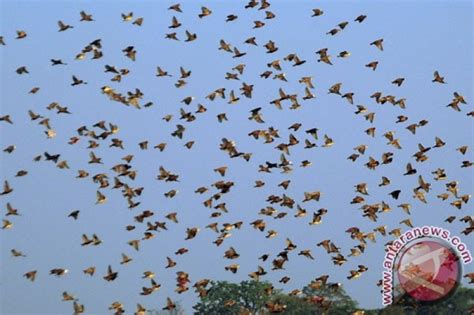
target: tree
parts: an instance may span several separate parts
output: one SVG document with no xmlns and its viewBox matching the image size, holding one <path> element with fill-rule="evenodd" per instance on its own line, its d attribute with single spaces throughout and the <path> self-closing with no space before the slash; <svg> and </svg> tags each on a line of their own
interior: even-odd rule
<svg viewBox="0 0 474 315">
<path fill-rule="evenodd" d="M 305 299 L 300 297 L 292 296 L 285 294 L 276 294 L 271 301 L 277 302 L 286 306 L 285 311 L 281 314 L 290 315 L 302 315 L 318 314 L 319 310 L 317 306 L 313 304 L 308 303 Z"/>
<path fill-rule="evenodd" d="M 146 314 L 149 315 L 184 315 L 185 313 L 184 309 L 180 303 L 178 302 L 174 302 L 176 306 L 175 308 L 171 310 L 167 310 L 157 309 L 148 310 Z"/>
<path fill-rule="evenodd" d="M 358 303 L 351 298 L 345 291 L 342 286 L 332 284 L 331 286 L 327 285 L 311 286 L 307 286 L 303 289 L 303 293 L 307 299 L 314 299 L 316 298 L 323 299 L 323 304 L 328 304 L 327 308 L 321 307 L 318 308 L 318 312 L 315 314 L 325 314 L 325 312 L 331 314 L 350 314 L 358 310 Z"/>
<path fill-rule="evenodd" d="M 470 314 L 470 309 L 474 303 L 474 289 L 463 287 L 459 287 L 451 296 L 438 302 L 432 303 L 420 303 L 416 301 L 407 294 L 402 297 L 396 304 L 391 305 L 379 310 L 375 310 L 379 315 L 398 314 L 434 315 L 455 314 Z"/>
<path fill-rule="evenodd" d="M 195 314 L 218 315 L 224 314 L 235 315 L 241 314 L 245 310 L 254 314 L 256 314 L 264 309 L 266 303 L 270 301 L 273 293 L 267 293 L 266 289 L 272 286 L 269 282 L 249 281 L 243 281 L 238 284 L 225 281 L 218 281 L 216 282 L 211 282 L 206 296 L 202 296 L 200 301 L 193 307 L 195 310 Z"/>
<path fill-rule="evenodd" d="M 270 314 L 269 305 L 278 305 L 282 307 L 282 314 L 293 315 L 350 314 L 357 310 L 357 303 L 349 297 L 341 286 L 332 284 L 330 287 L 323 284 L 318 286 L 306 287 L 303 289 L 302 293 L 296 296 L 283 293 L 281 290 L 271 289 L 272 284 L 268 282 L 248 281 L 244 281 L 238 284 L 221 281 L 216 282 L 212 282 L 207 294 L 201 298 L 200 302 L 194 306 L 195 314 L 209 314 L 216 315 L 227 314 L 231 315 L 254 314 Z"/>
</svg>

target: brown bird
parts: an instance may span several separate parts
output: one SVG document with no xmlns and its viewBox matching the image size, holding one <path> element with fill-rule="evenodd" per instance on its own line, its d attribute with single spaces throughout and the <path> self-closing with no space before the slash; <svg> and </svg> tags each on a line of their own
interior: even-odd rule
<svg viewBox="0 0 474 315">
<path fill-rule="evenodd" d="M 118 276 L 118 272 L 114 272 L 112 269 L 111 265 L 109 265 L 107 269 L 107 273 L 106 274 L 103 278 L 105 280 L 111 282 L 109 281 L 114 281 Z"/>
<path fill-rule="evenodd" d="M 251 37 L 247 39 L 243 42 L 250 45 L 258 46 L 258 45 L 256 41 L 256 37 Z"/>
<path fill-rule="evenodd" d="M 73 26 L 63 23 L 61 20 L 57 22 L 59 28 L 59 32 L 66 31 L 66 30 L 74 28 Z"/>
<path fill-rule="evenodd" d="M 332 94 L 330 93 L 341 95 L 340 90 L 340 89 L 342 85 L 342 83 L 337 83 L 333 85 L 329 88 L 328 94 Z"/>
<path fill-rule="evenodd" d="M 187 39 L 186 38 L 185 42 L 189 42 L 193 41 L 197 39 L 197 35 L 196 33 L 192 33 L 187 30 L 185 32 Z"/>
<path fill-rule="evenodd" d="M 405 175 L 412 175 L 417 173 L 417 170 L 412 167 L 411 163 L 407 163 L 406 168 L 406 173 L 402 174 Z"/>
<path fill-rule="evenodd" d="M 81 19 L 79 20 L 82 21 L 89 22 L 94 21 L 93 16 L 91 14 L 87 14 L 85 11 L 81 11 L 80 14 Z"/>
<path fill-rule="evenodd" d="M 33 282 L 36 278 L 37 270 L 33 270 L 33 271 L 26 272 L 24 275 L 24 277 L 25 277 L 29 280 Z"/>
<path fill-rule="evenodd" d="M 133 12 L 129 12 L 128 14 L 124 13 L 121 14 L 123 22 L 128 22 L 132 20 L 133 16 Z"/>
<path fill-rule="evenodd" d="M 168 39 L 170 39 L 178 41 L 180 40 L 177 38 L 177 34 L 178 33 L 175 32 L 171 33 L 165 34 L 165 38 Z"/>
<path fill-rule="evenodd" d="M 169 8 L 168 6 L 168 10 L 173 10 L 177 12 L 182 13 L 182 11 L 180 7 L 180 4 L 173 4 L 175 5 L 171 5 Z"/>
<path fill-rule="evenodd" d="M 273 53 L 277 51 L 278 49 L 273 41 L 269 40 L 264 46 L 267 50 L 267 53 Z"/>
<path fill-rule="evenodd" d="M 395 84 L 400 87 L 403 83 L 405 80 L 405 78 L 401 78 L 403 77 L 399 78 L 398 78 L 392 81 L 392 82 L 390 83 Z"/>
<path fill-rule="evenodd" d="M 25 31 L 21 30 L 17 30 L 16 32 L 17 36 L 16 39 L 22 39 L 26 37 L 27 37 L 27 33 Z"/>
<path fill-rule="evenodd" d="M 200 18 L 202 18 L 208 16 L 212 14 L 212 11 L 206 7 L 202 6 L 204 7 L 201 7 L 201 13 L 197 16 Z"/>
<path fill-rule="evenodd" d="M 444 77 L 440 76 L 439 72 L 437 71 L 435 71 L 433 75 L 434 76 L 434 80 L 433 78 L 432 82 L 442 83 L 440 84 L 445 84 L 446 82 L 444 81 Z"/>
<path fill-rule="evenodd" d="M 144 19 L 141 17 L 139 18 L 138 18 L 133 22 L 131 23 L 134 25 L 141 26 L 143 23 Z"/>
<path fill-rule="evenodd" d="M 26 257 L 26 255 L 25 255 L 21 252 L 14 249 L 11 249 L 11 253 L 13 257 Z"/>
<path fill-rule="evenodd" d="M 41 89 L 38 87 L 33 87 L 29 92 L 29 94 L 35 94 Z"/>
<path fill-rule="evenodd" d="M 177 263 L 174 261 L 169 257 L 167 257 L 167 264 L 165 268 L 171 268 L 175 266 L 176 266 Z"/>
<path fill-rule="evenodd" d="M 257 21 L 259 20 L 255 21 L 254 22 L 254 27 L 253 27 L 254 29 L 261 28 L 265 26 L 265 23 L 261 21 Z"/>
<path fill-rule="evenodd" d="M 225 250 L 224 257 L 224 258 L 231 259 L 235 259 L 239 257 L 240 256 L 235 250 L 233 247 L 230 247 L 226 252 Z"/>
<path fill-rule="evenodd" d="M 370 43 L 370 45 L 373 45 L 382 51 L 383 51 L 383 39 L 380 39 L 376 40 Z"/>
<path fill-rule="evenodd" d="M 238 47 L 234 47 L 233 54 L 234 52 L 233 58 L 238 58 L 243 56 L 247 54 L 245 52 L 241 52 L 236 48 Z"/>
<path fill-rule="evenodd" d="M 185 240 L 187 240 L 195 238 L 197 234 L 200 230 L 199 228 L 195 227 L 191 228 L 187 228 L 186 231 L 186 236 Z"/>
<path fill-rule="evenodd" d="M 324 14 L 325 13 L 321 10 L 317 8 L 316 9 L 312 9 L 313 13 L 312 17 L 320 16 Z"/>
<path fill-rule="evenodd" d="M 314 260 L 314 258 L 311 253 L 311 250 L 307 249 L 306 250 L 302 250 L 297 254 L 300 256 L 304 256 L 312 260 Z"/>
<path fill-rule="evenodd" d="M 226 22 L 230 22 L 235 20 L 239 17 L 233 14 L 230 15 L 227 15 L 226 20 Z"/>
<path fill-rule="evenodd" d="M 219 173 L 220 175 L 224 177 L 226 172 L 228 168 L 227 166 L 221 166 L 223 167 L 219 167 L 215 169 L 214 170 L 214 171 Z"/>
<path fill-rule="evenodd" d="M 467 278 L 469 279 L 469 283 L 472 284 L 474 283 L 474 272 L 470 272 L 472 273 L 468 273 L 463 276 L 463 278 Z"/>
<path fill-rule="evenodd" d="M 321 192 L 317 191 L 313 192 L 304 192 L 304 198 L 303 202 L 306 202 L 312 200 L 319 201 L 321 194 Z"/>
<path fill-rule="evenodd" d="M 71 295 L 65 291 L 62 294 L 63 299 L 61 300 L 64 301 L 74 301 L 77 299 L 73 298 L 75 297 Z"/>
<path fill-rule="evenodd" d="M 170 28 L 177 28 L 181 26 L 181 24 L 175 16 L 173 16 L 173 18 L 171 20 L 171 25 L 167 27 Z"/>
<path fill-rule="evenodd" d="M 13 188 L 11 188 L 8 181 L 6 179 L 4 182 L 3 188 L 3 192 L 0 193 L 0 195 L 5 195 L 10 193 L 13 192 Z"/>
<path fill-rule="evenodd" d="M 365 67 L 371 68 L 374 72 L 375 71 L 378 65 L 378 61 L 374 61 L 372 62 L 371 62 L 365 65 Z"/>
</svg>

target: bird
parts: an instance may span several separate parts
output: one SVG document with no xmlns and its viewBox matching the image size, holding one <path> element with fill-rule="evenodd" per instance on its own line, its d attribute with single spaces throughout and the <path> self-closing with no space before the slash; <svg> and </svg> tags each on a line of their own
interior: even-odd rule
<svg viewBox="0 0 474 315">
<path fill-rule="evenodd" d="M 28 74 L 29 72 L 26 67 L 27 66 L 22 66 L 16 69 L 16 73 L 21 75 L 22 74 L 26 74 L 24 73 Z"/>
<path fill-rule="evenodd" d="M 196 33 L 192 33 L 186 30 L 186 33 L 185 31 L 187 39 L 184 41 L 189 42 L 196 40 L 197 39 L 197 35 Z"/>
<path fill-rule="evenodd" d="M 96 194 L 96 204 L 102 204 L 106 202 L 107 201 L 107 197 L 104 195 L 99 191 L 97 191 Z"/>
<path fill-rule="evenodd" d="M 341 51 L 338 55 L 337 57 L 344 58 L 346 58 L 350 56 L 351 54 L 350 52 L 346 51 Z"/>
<path fill-rule="evenodd" d="M 121 13 L 122 18 L 123 22 L 128 22 L 132 20 L 133 16 L 133 12 L 128 12 L 130 13 Z"/>
<path fill-rule="evenodd" d="M 383 51 L 383 39 L 381 38 L 382 39 L 378 39 L 370 43 L 370 45 L 374 45 L 376 47 L 380 50 Z"/>
<path fill-rule="evenodd" d="M 36 94 L 40 89 L 40 87 L 34 87 L 27 93 L 32 94 Z"/>
<path fill-rule="evenodd" d="M 399 78 L 398 78 L 392 81 L 391 83 L 397 85 L 399 88 L 402 85 L 405 80 L 405 78 L 401 77 Z"/>
<path fill-rule="evenodd" d="M 94 21 L 93 16 L 90 14 L 88 14 L 84 11 L 80 11 L 80 17 L 81 17 L 80 21 L 89 22 L 90 22 Z"/>
<path fill-rule="evenodd" d="M 392 198 L 396 200 L 398 199 L 401 192 L 401 190 L 395 190 L 389 193 L 392 197 Z"/>
<path fill-rule="evenodd" d="M 19 216 L 20 214 L 18 213 L 18 209 L 14 208 L 13 207 L 9 202 L 7 202 L 6 207 L 7 207 L 7 211 L 6 216 L 11 216 L 11 215 L 15 216 Z"/>
<path fill-rule="evenodd" d="M 13 188 L 11 188 L 8 181 L 6 180 L 5 179 L 3 186 L 3 190 L 0 194 L 1 195 L 6 195 L 11 193 L 12 191 L 13 193 Z"/>
<path fill-rule="evenodd" d="M 433 75 L 434 77 L 432 81 L 433 82 L 443 84 L 447 83 L 444 81 L 444 77 L 441 76 L 438 71 L 435 71 Z"/>
<path fill-rule="evenodd" d="M 201 8 L 201 12 L 198 16 L 199 18 L 203 18 L 212 14 L 212 12 L 209 8 L 202 6 Z"/>
<path fill-rule="evenodd" d="M 62 32 L 67 30 L 70 29 L 74 28 L 73 26 L 66 24 L 60 20 L 60 21 L 57 22 L 59 28 L 59 32 Z"/>
<path fill-rule="evenodd" d="M 464 275 L 463 278 L 467 278 L 469 279 L 469 283 L 471 284 L 474 283 L 474 273 L 468 273 Z"/>
<path fill-rule="evenodd" d="M 364 66 L 370 68 L 374 71 L 375 71 L 378 65 L 378 61 L 373 61 L 369 63 Z"/>
<path fill-rule="evenodd" d="M 114 281 L 118 276 L 118 272 L 114 272 L 112 269 L 111 265 L 109 265 L 107 269 L 107 273 L 106 274 L 103 278 L 104 280 L 109 281 L 107 282 Z"/>
<path fill-rule="evenodd" d="M 320 16 L 324 14 L 324 11 L 321 10 L 317 8 L 316 9 L 312 9 L 313 13 L 312 17 L 315 17 Z"/>
<path fill-rule="evenodd" d="M 22 252 L 15 249 L 11 249 L 11 253 L 13 257 L 25 257 L 27 256 L 22 253 Z"/>
<path fill-rule="evenodd" d="M 16 32 L 17 36 L 16 39 L 23 39 L 27 37 L 27 33 L 23 30 L 17 30 Z"/>
<path fill-rule="evenodd" d="M 52 66 L 59 65 L 67 65 L 67 63 L 65 63 L 60 59 L 51 59 Z"/>
<path fill-rule="evenodd" d="M 328 94 L 332 94 L 330 93 L 341 95 L 340 90 L 340 89 L 342 85 L 342 83 L 337 83 L 333 85 L 329 88 L 329 90 Z"/>
<path fill-rule="evenodd" d="M 24 278 L 25 277 L 29 280 L 33 282 L 35 281 L 37 273 L 37 270 L 31 270 L 33 271 L 29 271 L 24 274 Z"/>
<path fill-rule="evenodd" d="M 187 235 L 185 239 L 186 240 L 192 239 L 196 237 L 196 236 L 200 230 L 199 228 L 194 227 L 192 228 L 187 228 L 186 231 L 186 235 Z"/>
<path fill-rule="evenodd" d="M 68 269 L 60 268 L 54 268 L 50 270 L 50 275 L 54 275 L 58 277 L 60 277 L 66 275 L 68 273 Z"/>
<path fill-rule="evenodd" d="M 134 19 L 136 20 L 132 22 L 133 25 L 142 26 L 144 20 L 145 19 L 141 17 L 136 19 Z"/>
<path fill-rule="evenodd" d="M 226 20 L 226 22 L 230 22 L 235 20 L 239 17 L 237 15 L 231 14 L 229 15 L 227 15 Z"/>
<path fill-rule="evenodd" d="M 365 15 L 360 15 L 353 21 L 361 23 L 368 17 Z"/>
<path fill-rule="evenodd" d="M 179 2 L 178 4 L 170 5 L 172 6 L 168 7 L 168 10 L 173 10 L 177 12 L 182 13 L 183 11 L 182 12 Z"/>
<path fill-rule="evenodd" d="M 73 83 L 71 83 L 71 86 L 75 86 L 83 84 L 87 84 L 88 83 L 84 81 L 80 79 L 79 79 L 75 76 L 73 75 L 72 77 Z"/>
</svg>

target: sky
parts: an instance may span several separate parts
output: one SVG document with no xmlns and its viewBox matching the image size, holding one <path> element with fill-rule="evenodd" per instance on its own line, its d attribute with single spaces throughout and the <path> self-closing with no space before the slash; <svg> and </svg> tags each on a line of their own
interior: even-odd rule
<svg viewBox="0 0 474 315">
<path fill-rule="evenodd" d="M 64 290 L 76 296 L 90 314 L 104 314 L 111 302 L 121 301 L 130 312 L 138 302 L 150 309 L 164 308 L 167 297 L 180 302 L 189 314 L 197 299 L 192 289 L 180 295 L 175 292 L 175 271 L 187 271 L 192 282 L 205 278 L 240 282 L 260 264 L 269 272 L 264 278 L 286 292 L 302 287 L 320 275 L 328 274 L 333 282 L 342 282 L 346 291 L 365 308 L 381 307 L 380 289 L 375 285 L 381 277 L 385 243 L 394 238 L 377 236 L 377 243 L 370 243 L 362 256 L 350 258 L 343 266 L 334 266 L 329 255 L 315 244 L 330 238 L 345 255 L 358 243 L 343 232 L 354 225 L 367 232 L 383 224 L 389 231 L 409 216 L 396 205 L 411 202 L 414 226 L 433 225 L 444 227 L 459 235 L 466 225 L 457 220 L 472 213 L 472 202 L 459 210 L 435 197 L 445 191 L 445 181 L 435 181 L 431 172 L 443 167 L 449 180 L 458 181 L 461 194 L 472 194 L 472 168 L 460 168 L 462 160 L 473 160 L 471 149 L 463 157 L 455 148 L 473 144 L 472 106 L 472 2 L 468 1 L 321 1 L 273 1 L 268 9 L 277 15 L 275 19 L 264 20 L 264 10 L 244 9 L 246 1 L 181 1 L 183 13 L 166 10 L 174 1 L 74 1 L 0 1 L 1 31 L 6 45 L 1 47 L 0 116 L 9 114 L 15 124 L 0 123 L 1 148 L 16 145 L 14 153 L 1 152 L 1 178 L 8 180 L 15 191 L 0 198 L 3 219 L 7 201 L 17 208 L 22 216 L 8 218 L 14 227 L 0 231 L 1 259 L 0 314 L 69 314 L 73 307 L 60 299 Z M 92 174 L 107 173 L 113 182 L 111 167 L 128 154 L 134 154 L 132 165 L 138 174 L 133 187 L 145 187 L 138 207 L 130 210 L 118 190 L 102 189 L 108 200 L 103 205 L 95 205 L 97 186 L 90 178 L 75 179 L 79 168 Z M 89 164 L 88 138 L 83 137 L 75 146 L 67 143 L 81 125 L 91 126 L 102 119 L 118 125 L 125 149 L 109 148 L 109 138 L 92 150 L 104 164 Z M 146 209 L 155 211 L 152 221 L 163 221 L 166 214 L 177 211 L 179 223 L 167 222 L 168 231 L 160 231 L 153 240 L 143 241 L 139 252 L 126 245 L 129 240 L 141 238 L 146 227 L 133 221 L 134 216 Z M 208 186 L 221 179 L 236 182 L 230 193 L 221 197 L 230 211 L 217 218 L 210 218 L 212 210 L 201 205 L 215 190 L 202 195 L 193 193 L 199 186 Z M 259 215 L 269 195 L 285 193 L 309 211 L 305 218 L 294 218 L 295 209 L 274 207 L 289 214 L 281 220 Z M 388 202 L 393 210 L 379 215 L 379 222 L 369 221 L 351 201 L 355 194 L 354 185 L 366 181 L 369 189 L 368 203 Z M 281 152 L 273 147 L 287 140 L 291 131 L 300 141 L 287 157 L 295 169 L 289 174 L 258 172 L 258 165 L 279 160 Z M 100 90 L 106 84 L 123 93 L 139 88 L 144 94 L 143 103 L 150 101 L 155 105 L 140 110 L 109 100 Z M 270 272 L 272 258 L 284 248 L 288 237 L 301 249 L 312 249 L 314 262 L 292 252 L 284 270 Z M 417 186 L 417 176 L 403 176 L 408 161 L 433 185 L 426 205 L 411 197 L 413 188 Z M 212 243 L 218 235 L 205 227 L 208 223 L 245 222 L 218 248 Z M 83 47 L 100 37 L 104 49 L 101 60 L 74 60 Z M 218 148 L 222 138 L 233 139 L 240 151 L 253 153 L 251 160 L 232 159 Z M 290 94 L 298 93 L 302 107 L 292 111 L 286 100 L 282 111 L 269 103 L 277 97 L 279 88 Z M 280 58 L 288 82 L 259 78 L 269 62 Z M 250 131 L 272 126 L 279 130 L 281 138 L 268 145 L 247 135 Z M 417 164 L 412 157 L 419 143 L 432 147 L 437 136 L 446 142 L 445 147 L 428 151 L 429 161 Z M 387 104 L 378 104 L 369 96 L 378 91 L 406 99 L 406 110 Z M 153 270 L 162 288 L 150 296 L 140 296 L 141 287 L 150 283 L 141 277 L 145 270 Z M 29 119 L 28 109 L 49 118 L 57 136 L 48 140 L 43 127 Z M 383 152 L 394 152 L 394 162 L 371 171 L 364 166 L 370 156 L 379 159 Z M 46 151 L 68 161 L 70 169 L 60 169 L 50 162 L 33 162 L 34 157 Z M 238 250 L 240 269 L 235 275 L 223 269 L 233 262 L 222 258 L 230 245 Z M 179 110 L 195 111 L 200 102 L 208 109 L 193 122 L 179 121 Z M 319 128 L 318 148 L 304 150 L 305 129 Z M 277 230 L 279 235 L 268 240 L 248 223 L 264 218 L 268 230 Z M 119 83 L 110 81 L 112 74 L 103 72 L 106 64 L 131 70 Z M 313 77 L 315 99 L 303 101 L 304 86 L 297 81 L 304 76 Z M 156 181 L 160 165 L 181 176 L 179 183 Z M 247 54 L 239 59 L 218 49 L 221 38 Z M 455 92 L 461 93 L 467 101 L 460 113 L 446 107 Z M 176 30 L 181 41 L 164 39 L 174 15 L 184 24 Z M 341 92 L 354 92 L 354 105 L 326 90 L 341 81 Z M 81 234 L 96 234 L 104 241 L 100 246 L 81 247 Z M 373 125 L 353 112 L 362 104 L 377 114 Z M 247 65 L 239 81 L 226 80 L 224 75 L 241 62 Z M 184 88 L 175 88 L 180 66 L 193 71 Z M 321 225 L 310 226 L 311 214 L 321 208 L 329 209 Z M 359 144 L 368 144 L 367 152 L 354 163 L 346 159 Z M 130 12 L 145 19 L 141 27 L 122 21 L 121 14 Z M 334 65 L 318 63 L 315 51 L 327 47 Z M 349 281 L 346 276 L 361 263 L 370 269 L 358 279 Z M 53 101 L 68 107 L 72 115 L 58 114 L 45 108 Z M 321 201 L 302 203 L 304 191 L 322 191 Z M 383 133 L 393 130 L 403 149 L 388 146 Z M 109 264 L 120 273 L 118 280 L 109 283 L 102 279 Z M 226 87 L 226 99 L 211 101 L 204 97 L 220 87 Z M 307 63 L 297 68 L 282 59 L 293 52 Z M 252 99 L 238 94 L 242 82 L 255 85 Z M 251 109 L 262 107 L 263 125 L 248 119 Z M 403 127 L 424 119 L 430 121 L 413 135 Z M 201 227 L 196 239 L 184 241 L 187 227 Z M 325 34 L 342 21 L 350 21 L 347 27 L 335 36 Z M 126 58 L 121 50 L 132 45 L 137 51 L 136 62 Z M 48 274 L 51 268 L 67 268 L 70 272 L 61 279 Z M 186 126 L 183 140 L 170 136 L 178 123 Z M 280 49 L 269 55 L 262 46 L 271 39 Z M 78 22 L 81 9 L 93 15 L 95 22 Z M 445 85 L 431 83 L 435 69 L 447 80 Z M 38 270 L 36 282 L 27 281 L 22 275 L 29 270 Z M 321 148 L 324 133 L 335 141 L 331 148 Z M 155 77 L 157 65 L 169 72 L 174 77 Z M 197 34 L 197 41 L 184 42 L 185 29 Z M 227 104 L 230 89 L 240 97 L 238 104 Z M 119 264 L 122 252 L 134 258 L 126 267 Z M 203 19 L 197 17 L 203 4 L 213 12 Z M 87 85 L 71 86 L 71 75 L 87 81 Z M 81 270 L 96 265 L 96 276 L 86 277 Z M 165 270 L 166 256 L 172 257 L 179 265 Z M 392 185 L 378 188 L 381 176 L 390 177 Z M 58 33 L 57 20 L 75 27 Z M 376 138 L 368 137 L 363 130 L 373 126 L 377 128 Z M 224 178 L 212 170 L 219 166 L 229 166 Z M 75 208 L 81 211 L 77 222 L 66 216 Z M 21 250 L 27 257 L 11 258 L 10 249 Z M 397 201 L 387 195 L 396 188 L 403 191 Z M 255 35 L 259 46 L 245 45 L 244 40 Z M 369 43 L 383 37 L 383 52 Z M 375 72 L 363 66 L 374 60 L 380 61 Z M 390 83 L 397 77 L 407 78 L 401 88 Z M 180 247 L 187 247 L 190 252 L 180 257 L 173 254 Z M 225 112 L 229 120 L 219 124 L 215 115 Z M 152 146 L 167 141 L 168 147 L 161 153 Z M 16 41 L 16 30 L 25 30 L 29 36 Z M 291 184 L 286 192 L 277 184 L 291 178 Z M 165 198 L 163 194 L 172 189 L 179 190 L 175 198 Z M 257 257 L 267 252 L 273 257 L 263 264 Z M 286 274 L 292 279 L 284 287 L 277 281 Z M 149 140 L 149 150 L 139 150 L 138 142 Z M 321 17 L 311 17 L 313 7 L 325 11 Z M 61 59 L 68 65 L 51 67 L 52 59 Z M 30 74 L 18 75 L 14 70 L 25 65 Z M 297 133 L 287 129 L 295 122 L 303 124 Z M 394 123 L 399 114 L 410 118 L 403 124 Z M 262 28 L 252 29 L 255 19 L 267 23 Z M 190 106 L 180 102 L 187 96 L 196 97 Z M 237 21 L 225 23 L 228 14 L 238 15 Z M 360 14 L 368 15 L 362 24 L 353 21 Z M 344 49 L 352 54 L 347 58 L 335 57 Z M 450 225 L 443 220 L 454 214 L 458 219 Z M 262 180 L 267 184 L 256 190 L 253 181 Z M 313 161 L 309 168 L 298 167 L 303 160 Z M 29 171 L 26 177 L 14 177 L 22 169 Z M 183 146 L 190 140 L 196 141 L 190 151 Z M 129 233 L 124 228 L 131 223 L 138 227 Z M 473 251 L 472 240 L 464 236 L 463 240 Z M 174 114 L 170 123 L 161 119 L 168 114 Z M 465 273 L 474 271 L 472 265 L 463 266 Z M 27 93 L 34 87 L 41 87 L 37 94 Z"/>
</svg>

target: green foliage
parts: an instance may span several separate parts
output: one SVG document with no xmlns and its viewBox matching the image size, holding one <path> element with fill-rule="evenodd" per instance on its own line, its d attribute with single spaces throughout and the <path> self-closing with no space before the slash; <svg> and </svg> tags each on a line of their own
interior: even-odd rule
<svg viewBox="0 0 474 315">
<path fill-rule="evenodd" d="M 231 283 L 224 281 L 211 282 L 207 296 L 202 297 L 200 301 L 194 306 L 195 314 L 218 315 L 240 315 L 244 314 L 263 315 L 271 314 L 266 307 L 267 302 L 286 306 L 285 310 L 279 314 L 292 315 L 341 315 L 352 314 L 357 311 L 364 311 L 363 315 L 390 315 L 394 314 L 413 315 L 469 314 L 468 310 L 474 303 L 474 289 L 461 287 L 450 297 L 437 303 L 429 305 L 421 305 L 408 296 L 404 296 L 403 303 L 396 305 L 391 305 L 382 309 L 364 310 L 358 308 L 358 304 L 349 296 L 341 286 L 337 288 L 333 286 L 305 287 L 299 296 L 291 296 L 279 290 L 265 290 L 272 286 L 270 282 L 245 281 L 238 283 Z M 318 301 L 324 300 L 327 307 L 323 308 Z M 236 302 L 229 306 L 224 305 L 230 301 Z"/>
<path fill-rule="evenodd" d="M 285 294 L 276 294 L 271 300 L 280 303 L 286 305 L 286 310 L 282 314 L 288 315 L 319 314 L 319 310 L 317 306 L 313 304 L 311 304 L 304 300 L 304 298 L 294 296 L 290 296 Z"/>
<path fill-rule="evenodd" d="M 459 287 L 453 295 L 439 302 L 431 304 L 420 304 L 418 303 L 408 296 L 403 297 L 403 303 L 388 306 L 383 309 L 376 310 L 379 315 L 399 314 L 416 315 L 434 315 L 457 314 L 470 314 L 469 309 L 474 305 L 474 288 Z"/>
<path fill-rule="evenodd" d="M 225 281 L 220 281 L 216 282 L 211 282 L 210 285 L 207 296 L 201 298 L 200 302 L 193 307 L 195 310 L 195 314 L 218 315 L 226 314 L 230 315 L 239 314 L 245 309 L 255 314 L 263 309 L 266 303 L 270 301 L 272 296 L 265 293 L 265 289 L 271 286 L 271 284 L 267 282 L 249 281 L 243 281 L 238 284 Z M 235 304 L 228 306 L 224 304 L 234 300 Z"/>
<path fill-rule="evenodd" d="M 272 302 L 287 306 L 285 310 L 282 314 L 294 315 L 327 314 L 349 314 L 357 309 L 357 303 L 350 298 L 342 287 L 336 290 L 323 286 L 317 289 L 305 287 L 302 294 L 298 296 L 290 296 L 281 292 L 281 290 L 273 290 L 271 294 L 266 293 L 265 289 L 272 286 L 269 282 L 248 281 L 244 281 L 239 284 L 222 281 L 212 282 L 209 290 L 207 296 L 201 298 L 200 302 L 194 306 L 195 314 L 204 314 L 219 315 L 224 314 L 235 315 L 240 314 L 245 310 L 255 314 L 267 314 L 270 312 L 265 308 L 266 303 Z M 315 297 L 323 298 L 330 303 L 329 308 L 324 309 L 315 302 L 310 303 L 309 300 Z M 230 301 L 236 302 L 232 305 L 225 305 Z"/>
<path fill-rule="evenodd" d="M 177 307 L 172 310 L 157 310 L 159 309 L 149 310 L 147 311 L 146 315 L 183 315 L 187 313 L 184 310 L 184 309 L 179 302 L 174 302 L 176 306 Z"/>
<path fill-rule="evenodd" d="M 318 288 L 306 287 L 303 290 L 304 295 L 308 297 L 313 297 L 315 296 L 322 297 L 331 302 L 328 310 L 330 314 L 349 314 L 358 310 L 358 306 L 357 302 L 352 299 L 345 291 L 341 285 L 337 290 L 325 285 Z"/>
</svg>

